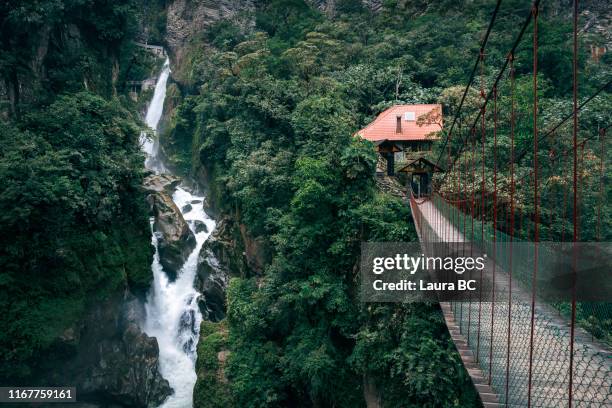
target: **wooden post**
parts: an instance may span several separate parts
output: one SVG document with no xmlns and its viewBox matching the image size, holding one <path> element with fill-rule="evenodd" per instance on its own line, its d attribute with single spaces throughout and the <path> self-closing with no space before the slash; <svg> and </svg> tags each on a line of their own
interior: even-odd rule
<svg viewBox="0 0 612 408">
<path fill-rule="evenodd" d="M 394 176 L 394 153 L 392 152 L 386 154 L 387 164 L 387 175 L 390 176 Z"/>
</svg>

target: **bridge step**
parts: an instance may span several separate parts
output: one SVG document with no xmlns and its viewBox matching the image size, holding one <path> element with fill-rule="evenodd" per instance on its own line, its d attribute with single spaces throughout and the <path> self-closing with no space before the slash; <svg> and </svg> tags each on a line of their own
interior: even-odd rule
<svg viewBox="0 0 612 408">
<path fill-rule="evenodd" d="M 460 329 L 455 322 L 451 307 L 448 303 L 441 303 L 440 305 L 451 337 L 458 351 L 464 366 L 468 373 L 480 397 L 484 407 L 490 408 L 501 407 L 498 403 L 500 400 L 498 395 L 491 387 L 488 383 L 488 378 L 486 378 L 480 366 L 475 360 L 473 351 L 470 348 L 466 338 L 461 333 Z"/>
<path fill-rule="evenodd" d="M 479 394 L 483 403 L 499 403 L 499 400 L 497 395 L 493 393 L 481 393 Z"/>
<path fill-rule="evenodd" d="M 490 392 L 491 388 L 488 384 L 475 384 L 475 386 L 476 390 L 480 393 L 488 393 Z"/>
</svg>

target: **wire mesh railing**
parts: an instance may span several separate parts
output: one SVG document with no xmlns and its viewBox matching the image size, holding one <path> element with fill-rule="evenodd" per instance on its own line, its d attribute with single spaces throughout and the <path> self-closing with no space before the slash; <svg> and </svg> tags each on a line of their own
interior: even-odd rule
<svg viewBox="0 0 612 408">
<path fill-rule="evenodd" d="M 520 248 L 521 253 L 507 251 L 516 239 L 500 231 L 493 230 L 492 224 L 475 219 L 455 205 L 434 194 L 431 199 L 411 200 L 413 216 L 425 251 L 441 251 L 440 243 L 445 243 L 447 254 L 453 251 L 452 246 L 462 242 L 462 248 L 473 246 L 476 250 L 491 254 L 495 264 L 495 272 L 488 266 L 486 274 L 496 273 L 496 283 L 491 289 L 495 294 L 476 294 L 470 299 L 450 303 L 456 321 L 488 383 L 497 392 L 501 405 L 517 407 L 559 407 L 568 405 L 568 387 L 572 377 L 572 407 L 612 407 L 612 355 L 606 347 L 594 341 L 586 332 L 579 330 L 574 338 L 573 361 L 570 365 L 570 321 L 553 305 L 536 300 L 535 311 L 532 316 L 530 279 L 533 272 L 533 253 L 528 253 L 529 243 L 521 240 L 521 245 L 513 245 L 512 249 Z M 600 313 L 606 313 L 605 305 L 593 303 Z M 533 341 L 530 340 L 532 327 L 534 332 Z"/>
</svg>

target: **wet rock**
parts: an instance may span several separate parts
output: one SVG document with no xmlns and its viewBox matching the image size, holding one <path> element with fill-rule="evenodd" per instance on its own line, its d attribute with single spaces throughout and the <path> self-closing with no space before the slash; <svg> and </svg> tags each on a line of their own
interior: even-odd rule
<svg viewBox="0 0 612 408">
<path fill-rule="evenodd" d="M 161 264 L 171 280 L 175 279 L 178 272 L 196 245 L 195 237 L 178 208 L 169 195 L 163 192 L 152 193 L 152 200 L 153 211 L 155 219 L 154 224 L 154 229 L 158 235 L 158 247 Z"/>
<path fill-rule="evenodd" d="M 196 234 L 202 232 L 208 232 L 208 228 L 205 222 L 204 222 L 200 220 L 189 220 L 191 221 L 187 221 L 192 225 L 194 230 Z"/>
<path fill-rule="evenodd" d="M 191 211 L 193 208 L 191 204 L 187 204 L 183 206 L 181 210 L 182 213 L 185 214 Z"/>
<path fill-rule="evenodd" d="M 215 242 L 212 236 L 203 246 L 198 257 L 198 267 L 194 285 L 195 287 L 202 295 L 198 302 L 201 311 L 204 318 L 214 322 L 222 320 L 225 315 L 225 294 L 229 278 L 229 272 L 219 262 L 212 251 L 210 241 Z"/>
<path fill-rule="evenodd" d="M 41 367 L 41 375 L 37 382 L 49 386 L 58 386 L 68 384 L 77 388 L 80 402 L 85 406 L 98 407 L 123 407 L 127 406 L 142 408 L 159 406 L 172 392 L 168 382 L 161 375 L 159 369 L 159 351 L 156 338 L 147 336 L 141 329 L 138 322 L 144 320 L 144 305 L 127 291 L 94 305 L 80 326 L 69 329 L 70 333 L 66 333 L 60 337 L 59 342 L 68 341 L 72 348 L 69 360 L 61 364 L 62 370 L 57 370 L 57 361 L 47 359 L 49 367 Z"/>
<path fill-rule="evenodd" d="M 179 320 L 179 332 L 185 331 L 186 330 L 190 332 L 193 332 L 195 328 L 195 314 L 194 310 L 185 310 L 182 314 Z"/>
<path fill-rule="evenodd" d="M 193 339 L 191 338 L 190 338 L 183 344 L 183 348 L 182 346 L 184 352 L 190 354 L 192 353 L 195 347 L 195 343 Z"/>
<path fill-rule="evenodd" d="M 174 176 L 167 174 L 153 174 L 146 177 L 143 182 L 143 186 L 147 191 L 154 192 L 163 192 L 170 195 L 175 191 L 176 187 L 180 184 L 181 180 L 179 177 Z"/>
<path fill-rule="evenodd" d="M 268 244 L 264 237 L 252 237 L 248 232 L 245 225 L 236 223 L 231 217 L 224 217 L 218 222 L 216 227 L 211 236 L 205 244 L 212 252 L 220 264 L 233 276 L 245 276 L 253 273 L 258 274 L 262 274 L 265 266 L 269 262 L 271 255 Z"/>
<path fill-rule="evenodd" d="M 204 245 L 212 253 L 218 264 L 223 266 L 223 269 L 227 270 L 230 275 L 238 275 L 243 276 L 246 272 L 246 267 L 244 254 L 244 250 L 239 245 L 241 241 L 234 223 L 230 217 L 223 217 L 217 224 L 215 229 Z"/>
</svg>

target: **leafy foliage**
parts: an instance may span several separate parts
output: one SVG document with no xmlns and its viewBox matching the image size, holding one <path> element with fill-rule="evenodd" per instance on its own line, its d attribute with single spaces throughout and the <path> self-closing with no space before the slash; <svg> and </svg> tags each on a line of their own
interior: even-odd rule
<svg viewBox="0 0 612 408">
<path fill-rule="evenodd" d="M 229 359 L 227 373 L 237 406 L 362 406 L 363 396 L 374 385 L 386 406 L 474 406 L 479 402 L 446 336 L 438 308 L 425 305 L 359 305 L 357 260 L 361 240 L 396 241 L 416 239 L 407 207 L 396 199 L 377 192 L 372 180 L 375 158 L 370 145 L 350 136 L 384 109 L 396 103 L 443 103 L 447 119 L 454 114 L 495 2 L 490 1 L 460 2 L 416 2 L 384 1 L 376 14 L 356 2 L 339 1 L 332 15 L 323 15 L 301 0 L 257 1 L 255 29 L 249 34 L 227 23 L 210 30 L 207 37 L 218 49 L 207 51 L 207 58 L 193 58 L 192 71 L 200 73 L 192 82 L 191 112 L 180 110 L 181 118 L 191 118 L 192 144 L 200 158 L 193 170 L 203 166 L 213 182 L 214 200 L 221 209 L 238 215 L 253 235 L 269 237 L 274 255 L 264 275 L 232 280 L 228 294 Z M 571 69 L 570 27 L 556 6 L 545 6 L 540 17 L 540 129 L 551 126 L 567 112 Z M 517 0 L 505 3 L 489 41 L 483 74 L 466 98 L 465 114 L 458 118 L 463 131 L 481 102 L 478 87 L 489 88 L 531 4 Z M 530 33 L 516 52 L 516 150 L 526 152 L 516 172 L 521 175 L 529 174 L 531 134 Z M 591 110 L 583 112 L 584 136 L 609 120 L 609 96 L 604 93 Z M 609 71 L 608 65 L 594 62 L 581 55 L 580 70 L 591 72 L 581 85 L 583 92 L 593 91 Z M 559 206 L 547 205 L 542 234 L 553 238 L 567 224 L 547 221 L 558 219 Z M 499 90 L 499 127 L 508 129 L 509 89 L 506 80 Z M 559 202 L 565 175 L 561 180 L 551 179 L 542 192 L 542 201 Z M 499 163 L 508 162 L 510 155 L 509 134 L 502 130 L 498 134 Z M 585 177 L 600 159 L 593 147 L 584 153 Z M 555 137 L 541 151 L 566 149 L 569 139 Z M 530 211 L 528 190 L 518 192 L 516 199 L 524 215 Z M 583 217 L 585 238 L 594 232 L 592 217 Z M 492 167 L 486 162 L 486 186 L 490 190 Z M 508 180 L 507 168 L 498 168 L 498 181 Z M 462 139 L 455 136 L 449 145 L 456 153 Z M 592 199 L 601 201 L 601 194 L 584 199 L 588 208 Z M 585 191 L 597 187 L 584 177 Z M 489 156 L 493 147 L 489 137 L 485 143 Z M 451 194 L 455 179 L 443 188 Z M 507 193 L 500 193 L 500 203 L 507 202 Z M 488 135 L 494 121 L 487 120 Z"/>
<path fill-rule="evenodd" d="M 377 191 L 373 176 L 377 158 L 372 145 L 351 135 L 392 103 L 432 103 L 444 97 L 455 98 L 451 85 L 460 84 L 468 74 L 468 54 L 456 54 L 454 49 L 477 39 L 487 16 L 475 5 L 460 11 L 450 5 L 419 12 L 388 1 L 380 13 L 374 14 L 349 2 L 340 3 L 332 20 L 301 1 L 258 1 L 255 32 L 247 33 L 226 22 L 211 29 L 205 37 L 218 49 L 207 49 L 207 58 L 197 58 L 201 46 L 193 45 L 190 70 L 197 73 L 186 90 L 192 92 L 175 114 L 177 126 L 168 132 L 169 145 L 193 146 L 182 156 L 197 155 L 192 172 L 204 170 L 212 182 L 213 200 L 222 211 L 236 213 L 251 235 L 268 239 L 273 254 L 264 274 L 232 279 L 228 292 L 227 346 L 231 353 L 225 370 L 235 406 L 256 407 L 364 406 L 364 379 L 377 390 L 385 406 L 457 406 L 478 406 L 477 397 L 446 333 L 439 308 L 425 305 L 364 305 L 359 302 L 358 256 L 362 240 L 415 241 L 416 237 L 407 206 L 395 198 Z M 467 29 L 454 13 L 468 14 L 473 22 Z M 196 386 L 196 394 L 209 387 L 201 379 Z M 442 31 L 440 19 L 451 28 Z M 465 33 L 457 38 L 452 28 Z"/>
<path fill-rule="evenodd" d="M 87 303 L 120 289 L 128 282 L 133 291 L 144 291 L 150 283 L 149 263 L 152 252 L 150 242 L 144 196 L 141 190 L 143 158 L 138 148 L 139 129 L 131 115 L 116 101 L 107 101 L 90 93 L 82 92 L 74 95 L 60 97 L 46 108 L 32 112 L 16 125 L 0 123 L 0 142 L 3 147 L 0 157 L 0 176 L 4 183 L 0 200 L 0 238 L 1 242 L 0 303 L 2 309 L 0 343 L 2 359 L 0 377 L 17 379 L 31 374 L 37 358 L 48 353 L 59 335 L 81 317 Z"/>
<path fill-rule="evenodd" d="M 151 278 L 149 265 L 152 251 L 146 205 L 142 189 L 143 159 L 138 143 L 140 128 L 134 115 L 125 108 L 130 105 L 122 94 L 127 80 L 143 80 L 159 62 L 133 45 L 142 2 L 138 0 L 101 1 L 37 0 L 0 2 L 0 96 L 0 176 L 3 182 L 0 198 L 0 309 L 0 380 L 5 383 L 29 383 L 43 359 L 49 367 L 57 360 L 59 365 L 67 353 L 66 332 L 78 334 L 80 322 L 90 304 L 127 289 L 140 295 L 148 288 Z"/>
</svg>

